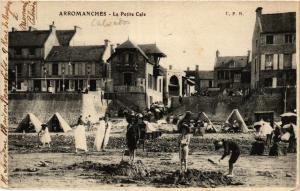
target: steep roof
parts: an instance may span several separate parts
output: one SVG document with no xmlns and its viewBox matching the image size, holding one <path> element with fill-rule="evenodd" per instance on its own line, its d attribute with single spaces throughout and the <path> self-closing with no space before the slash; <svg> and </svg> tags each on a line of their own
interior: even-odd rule
<svg viewBox="0 0 300 191">
<path fill-rule="evenodd" d="M 200 79 L 214 79 L 214 71 L 198 71 L 199 80 Z"/>
<path fill-rule="evenodd" d="M 74 30 L 57 30 L 56 33 L 59 43 L 62 46 L 68 46 L 71 40 L 75 34 L 76 31 Z"/>
<path fill-rule="evenodd" d="M 107 60 L 109 60 L 117 54 L 118 52 L 119 51 L 123 49 L 134 49 L 138 50 L 150 63 L 149 58 L 147 55 L 154 54 L 156 54 L 160 56 L 161 57 L 166 57 L 166 55 L 161 51 L 160 51 L 156 45 L 157 44 L 145 44 L 137 45 L 133 43 L 133 42 L 128 39 L 128 40 L 123 43 L 117 47 L 116 48 L 116 52 L 111 55 L 111 57 Z"/>
<path fill-rule="evenodd" d="M 9 32 L 9 46 L 12 47 L 33 47 L 31 46 L 38 47 L 42 47 L 48 38 L 52 31 L 48 30 L 33 30 L 31 31 L 13 31 Z M 57 30 L 56 33 L 59 43 L 63 46 L 67 46 L 74 35 L 76 31 L 74 30 Z"/>
<path fill-rule="evenodd" d="M 294 12 L 289 12 L 285 13 L 267 14 L 262 14 L 261 16 L 261 20 L 262 32 L 265 33 L 273 33 L 292 32 L 296 32 L 296 13 Z"/>
<path fill-rule="evenodd" d="M 204 70 L 198 71 L 194 70 L 190 70 L 189 71 L 185 71 L 186 73 L 186 75 L 187 77 L 194 76 L 196 77 L 196 74 L 198 78 L 201 79 L 214 79 L 214 71 L 202 71 Z"/>
<path fill-rule="evenodd" d="M 155 45 L 157 44 L 140 44 L 138 45 L 147 55 L 150 54 L 156 54 L 162 57 L 166 57 L 166 55 Z"/>
<path fill-rule="evenodd" d="M 12 47 L 24 47 L 31 46 L 42 47 L 46 41 L 49 35 L 50 35 L 50 31 L 48 30 L 37 30 L 35 31 L 19 31 L 9 32 L 9 46 Z"/>
<path fill-rule="evenodd" d="M 215 68 L 242 68 L 247 67 L 248 61 L 248 56 L 225 56 L 221 57 L 218 57 L 215 64 Z M 233 63 L 235 64 L 232 64 Z"/>
<path fill-rule="evenodd" d="M 105 50 L 105 45 L 100 45 L 102 46 L 54 46 L 51 50 L 46 59 L 46 61 L 101 61 Z"/>
</svg>

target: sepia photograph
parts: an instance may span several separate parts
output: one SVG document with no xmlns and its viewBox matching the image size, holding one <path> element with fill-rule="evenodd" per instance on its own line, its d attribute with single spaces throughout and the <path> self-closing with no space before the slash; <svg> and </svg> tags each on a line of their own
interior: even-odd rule
<svg viewBox="0 0 300 191">
<path fill-rule="evenodd" d="M 1 122 L 1 136 L 5 137 L 0 145 L 1 163 L 1 182 L 11 189 L 99 189 L 113 188 L 120 190 L 150 188 L 187 189 L 261 189 L 280 188 L 287 190 L 299 189 L 299 172 L 297 163 L 299 143 L 297 90 L 299 59 L 299 1 L 261 1 L 212 1 L 130 1 L 126 2 L 108 1 L 1 1 L 1 49 L 4 56 L 1 62 Z"/>
</svg>

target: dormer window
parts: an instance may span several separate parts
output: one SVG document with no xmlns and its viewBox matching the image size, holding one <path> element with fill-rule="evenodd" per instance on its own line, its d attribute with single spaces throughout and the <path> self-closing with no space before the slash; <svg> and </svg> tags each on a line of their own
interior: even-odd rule
<svg viewBox="0 0 300 191">
<path fill-rule="evenodd" d="M 236 65 L 234 61 L 232 61 L 231 63 L 230 61 L 229 68 L 235 68 L 235 64 Z"/>
<path fill-rule="evenodd" d="M 293 35 L 292 34 L 289 34 L 285 35 L 285 43 L 289 44 L 292 43 L 293 43 Z"/>
<path fill-rule="evenodd" d="M 274 39 L 274 36 L 272 35 L 267 35 L 266 38 L 266 44 L 273 44 L 274 42 L 273 43 Z"/>
<path fill-rule="evenodd" d="M 35 55 L 35 49 L 33 48 L 29 48 L 29 55 Z"/>
</svg>

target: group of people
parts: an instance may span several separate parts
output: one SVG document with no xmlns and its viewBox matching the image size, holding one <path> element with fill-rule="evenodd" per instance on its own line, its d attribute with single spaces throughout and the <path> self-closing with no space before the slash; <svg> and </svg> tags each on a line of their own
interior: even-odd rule
<svg viewBox="0 0 300 191">
<path fill-rule="evenodd" d="M 111 123 L 109 120 L 107 115 L 103 116 L 105 117 L 100 117 L 98 122 L 94 124 L 96 127 L 94 145 L 95 150 L 98 151 L 103 151 L 107 145 L 108 143 L 111 130 Z M 86 127 L 84 121 L 83 122 L 82 117 L 81 115 L 78 119 L 77 124 L 73 127 L 72 131 L 74 135 L 75 143 L 75 152 L 82 151 L 86 152 L 88 151 L 86 138 L 86 134 L 85 131 L 90 127 Z M 51 141 L 51 137 L 48 128 L 47 124 L 42 124 L 41 130 L 38 132 L 38 136 L 41 143 L 44 148 L 47 144 L 50 149 Z M 92 125 L 90 124 L 88 123 L 88 125 Z"/>
<path fill-rule="evenodd" d="M 180 167 L 182 173 L 186 172 L 187 170 L 187 162 L 190 142 L 194 127 L 193 122 L 191 119 L 192 113 L 189 111 L 187 111 L 183 119 L 179 121 L 178 125 L 178 129 L 180 133 L 178 140 L 179 147 L 179 151 Z M 233 175 L 233 167 L 234 163 L 238 160 L 240 153 L 240 149 L 238 145 L 238 144 L 233 141 L 223 140 L 217 140 L 215 141 L 214 142 L 215 150 L 218 150 L 223 147 L 224 149 L 224 153 L 220 159 L 219 158 L 219 162 L 225 158 L 226 156 L 231 154 L 229 161 L 229 172 L 227 176 L 232 177 Z"/>
</svg>

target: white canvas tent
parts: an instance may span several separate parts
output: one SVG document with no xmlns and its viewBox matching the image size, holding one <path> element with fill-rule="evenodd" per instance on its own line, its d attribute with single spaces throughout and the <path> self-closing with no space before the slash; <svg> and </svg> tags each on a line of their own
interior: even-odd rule
<svg viewBox="0 0 300 191">
<path fill-rule="evenodd" d="M 49 120 L 47 123 L 49 131 L 50 132 L 67 132 L 71 130 L 72 130 L 68 123 L 65 121 L 59 113 L 55 113 Z"/>
<path fill-rule="evenodd" d="M 16 132 L 39 132 L 41 130 L 41 126 L 42 124 L 38 118 L 32 113 L 28 113 L 22 120 L 19 124 L 16 130 Z"/>
<path fill-rule="evenodd" d="M 207 125 L 209 126 L 214 130 L 212 131 L 217 132 L 217 130 L 206 114 L 205 112 L 201 112 L 198 117 L 203 121 L 204 121 L 209 124 Z"/>
<path fill-rule="evenodd" d="M 245 133 L 249 131 L 249 130 L 243 119 L 238 110 L 239 109 L 233 109 L 233 110 L 229 116 L 228 117 L 226 121 L 226 123 L 234 124 L 232 123 L 236 120 L 239 124 L 241 132 Z"/>
</svg>

